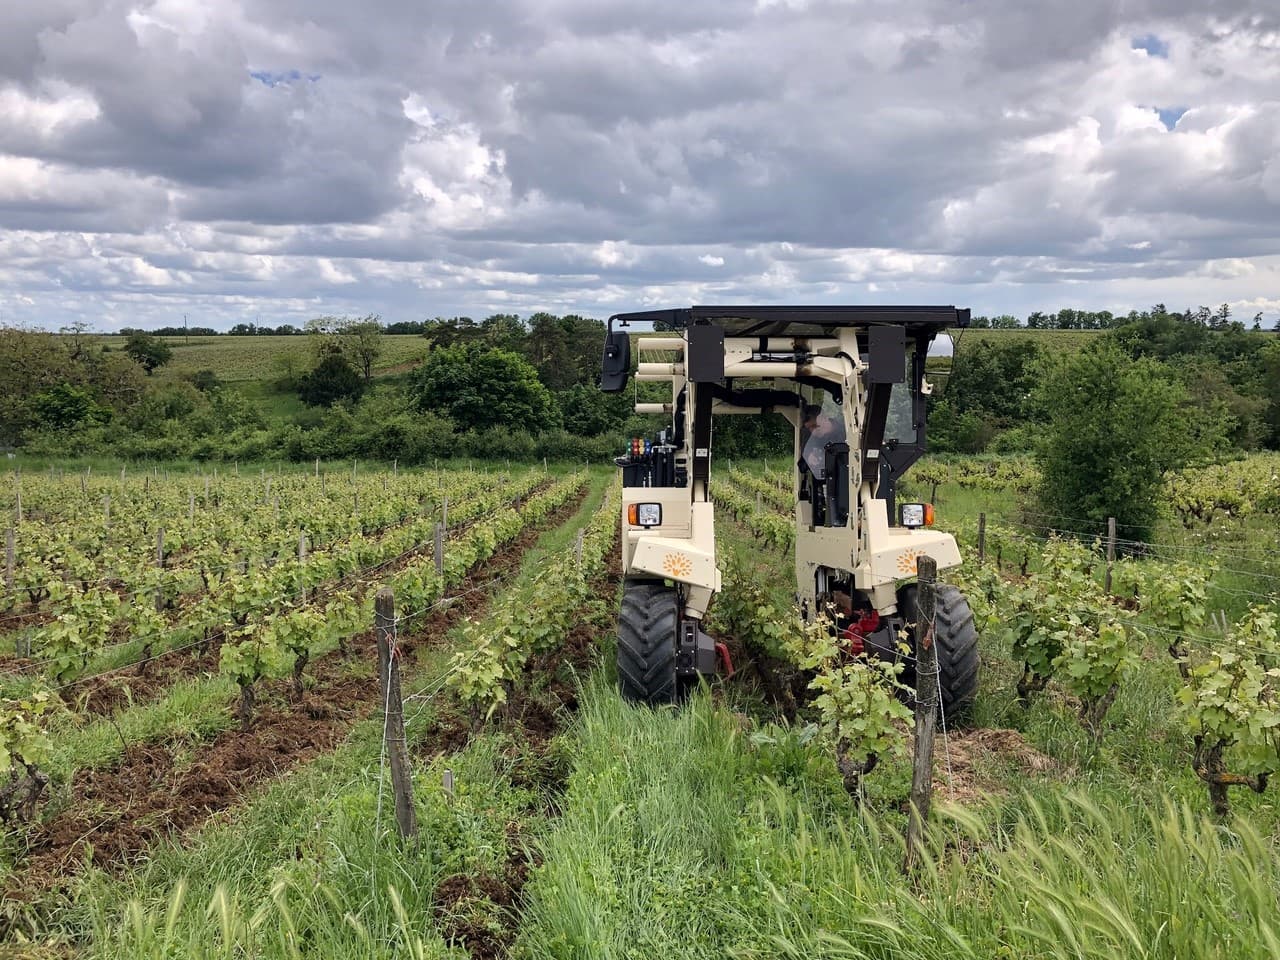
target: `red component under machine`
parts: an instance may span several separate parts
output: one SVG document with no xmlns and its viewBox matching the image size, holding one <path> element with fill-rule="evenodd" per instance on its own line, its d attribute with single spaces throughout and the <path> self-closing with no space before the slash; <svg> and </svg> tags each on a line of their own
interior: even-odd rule
<svg viewBox="0 0 1280 960">
<path fill-rule="evenodd" d="M 732 677 L 735 673 L 729 650 L 726 644 L 720 640 L 715 643 L 715 648 L 719 658 L 726 677 Z"/>
<path fill-rule="evenodd" d="M 842 635 L 848 645 L 849 652 L 854 656 L 862 655 L 866 638 L 879 628 L 881 620 L 879 613 L 873 609 L 861 613 L 859 619 L 853 622 L 844 630 Z"/>
</svg>

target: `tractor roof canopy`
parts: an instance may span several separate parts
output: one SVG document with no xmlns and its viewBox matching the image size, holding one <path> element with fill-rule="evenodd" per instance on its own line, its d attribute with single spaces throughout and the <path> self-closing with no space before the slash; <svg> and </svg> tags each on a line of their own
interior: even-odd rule
<svg viewBox="0 0 1280 960">
<path fill-rule="evenodd" d="M 678 330 L 707 323 L 721 327 L 728 336 L 764 336 L 821 337 L 838 328 L 864 328 L 887 325 L 904 327 L 912 335 L 923 333 L 931 336 L 951 327 L 968 327 L 970 320 L 970 310 L 950 306 L 726 305 L 722 306 L 699 305 L 686 308 L 651 310 L 616 314 L 610 317 L 610 328 L 615 320 L 624 325 L 634 322 L 652 322 L 656 330 Z"/>
</svg>

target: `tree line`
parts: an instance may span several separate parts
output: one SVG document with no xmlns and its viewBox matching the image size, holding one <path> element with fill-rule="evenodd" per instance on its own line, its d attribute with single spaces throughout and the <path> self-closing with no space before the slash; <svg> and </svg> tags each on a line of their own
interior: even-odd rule
<svg viewBox="0 0 1280 960">
<path fill-rule="evenodd" d="M 1244 330 L 1246 325 L 1238 320 L 1232 320 L 1230 306 L 1225 303 L 1214 309 L 1204 306 L 1186 309 L 1180 313 L 1169 311 L 1164 304 L 1158 304 L 1145 311 L 1132 310 L 1126 314 L 1117 314 L 1107 310 L 1094 311 L 1071 308 L 1066 308 L 1050 313 L 1035 311 L 1022 318 L 1009 314 L 989 316 L 981 315 L 972 317 L 971 324 L 975 328 L 998 329 L 1109 330 L 1152 320 L 1175 319 L 1216 330 L 1233 328 Z M 1253 331 L 1262 331 L 1263 313 L 1256 312 L 1248 327 Z M 1280 332 L 1280 318 L 1271 329 Z"/>
<path fill-rule="evenodd" d="M 634 417 L 630 393 L 605 395 L 597 387 L 605 324 L 582 316 L 494 314 L 477 322 L 467 316 L 423 321 L 414 334 L 423 338 L 425 360 L 410 370 L 374 377 L 385 334 L 395 327 L 375 316 L 316 318 L 306 324 L 309 351 L 282 353 L 271 381 L 244 387 L 223 384 L 214 370 L 159 375 L 172 351 L 161 337 L 134 330 L 121 345 L 78 328 L 60 336 L 27 330 L 0 330 L 0 446 L 50 454 L 109 453 L 132 458 L 394 457 L 411 463 L 449 456 L 587 458 L 611 457 L 629 436 L 651 433 L 652 418 Z M 1161 304 L 1101 333 L 1079 356 L 1119 384 L 1136 377 L 1167 387 L 1159 402 L 1177 412 L 1185 433 L 1212 439 L 1214 453 L 1280 447 L 1280 339 L 1250 332 L 1221 312 L 1168 311 Z M 1060 384 L 1070 368 L 1066 356 L 1050 353 L 1033 337 L 965 344 L 931 402 L 928 439 L 932 450 L 957 452 L 1027 452 L 1048 436 L 1056 417 L 1089 415 L 1088 394 Z M 717 423 L 717 452 L 721 456 L 748 456 L 789 450 L 789 432 L 781 418 L 725 418 Z M 1156 420 L 1149 407 L 1134 407 L 1137 428 Z M 1083 383 L 1084 369 L 1075 369 L 1065 383 Z"/>
</svg>

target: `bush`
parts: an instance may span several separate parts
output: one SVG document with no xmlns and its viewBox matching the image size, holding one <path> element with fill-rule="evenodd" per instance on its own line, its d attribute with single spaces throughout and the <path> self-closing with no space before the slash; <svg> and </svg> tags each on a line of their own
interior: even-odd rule
<svg viewBox="0 0 1280 960">
<path fill-rule="evenodd" d="M 44 391 L 32 398 L 32 427 L 36 429 L 46 428 L 65 429 L 87 423 L 104 422 L 111 419 L 111 410 L 98 405 L 89 391 L 64 382 Z"/>
<path fill-rule="evenodd" d="M 299 379 L 298 396 L 305 403 L 312 406 L 328 406 L 340 400 L 357 400 L 363 395 L 366 384 L 361 375 L 339 351 L 329 351 L 324 354 L 314 369 Z"/>
<path fill-rule="evenodd" d="M 928 447 L 931 451 L 941 453 L 964 453 L 971 454 L 984 452 L 999 429 L 989 416 L 974 410 L 962 411 L 953 403 L 944 398 L 934 403 L 928 414 L 926 436 Z"/>
<path fill-rule="evenodd" d="M 189 380 L 194 387 L 202 392 L 208 393 L 216 390 L 222 386 L 222 383 L 213 370 L 207 369 L 203 369 L 190 375 Z"/>
<path fill-rule="evenodd" d="M 170 361 L 172 357 L 172 350 L 164 341 L 159 338 L 146 333 L 138 332 L 129 335 L 124 346 L 124 352 L 132 359 L 143 367 L 149 375 L 155 369 Z"/>
</svg>

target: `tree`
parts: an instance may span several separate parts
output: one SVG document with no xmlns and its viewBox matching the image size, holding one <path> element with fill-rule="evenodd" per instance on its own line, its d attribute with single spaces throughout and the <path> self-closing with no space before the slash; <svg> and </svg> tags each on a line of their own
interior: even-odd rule
<svg viewBox="0 0 1280 960">
<path fill-rule="evenodd" d="M 551 395 L 528 362 L 517 354 L 472 343 L 459 343 L 452 346 L 435 349 L 411 377 L 411 394 L 419 409 L 447 416 L 461 429 L 494 427 L 538 433 L 555 425 L 555 405 Z"/>
<path fill-rule="evenodd" d="M 1000 342 L 981 341 L 952 360 L 953 370 L 946 383 L 945 397 L 957 414 L 974 413 L 997 420 L 996 427 L 1007 426 L 1026 419 L 1029 413 L 1028 400 L 1037 378 L 1036 373 L 1044 357 L 1044 351 L 1035 340 L 1019 338 Z"/>
<path fill-rule="evenodd" d="M 172 349 L 160 338 L 145 333 L 137 332 L 128 336 L 124 349 L 125 353 L 144 368 L 149 375 L 157 368 L 165 364 L 172 358 Z"/>
<path fill-rule="evenodd" d="M 313 349 L 318 362 L 322 362 L 329 352 L 337 351 L 362 374 L 367 384 L 372 378 L 372 369 L 382 350 L 382 326 L 377 315 L 371 314 L 360 318 L 325 316 L 314 318 L 306 323 L 306 332 L 313 336 Z"/>
<path fill-rule="evenodd" d="M 343 399 L 359 399 L 365 388 L 365 381 L 339 349 L 331 349 L 324 354 L 314 368 L 299 380 L 298 394 L 301 400 L 311 406 L 326 406 Z"/>
<path fill-rule="evenodd" d="M 524 325 L 517 314 L 493 314 L 485 319 L 481 325 L 482 335 L 487 345 L 499 349 L 517 351 L 521 349 L 526 333 Z"/>
<path fill-rule="evenodd" d="M 1165 475 L 1204 454 L 1225 435 L 1231 420 L 1222 410 L 1206 410 L 1193 405 L 1184 386 L 1169 374 L 1164 365 L 1151 359 L 1131 360 L 1111 344 L 1103 343 L 1074 355 L 1062 356 L 1049 368 L 1033 399 L 1047 419 L 1035 451 L 1042 475 L 1040 499 L 1046 513 L 1100 523 L 1114 515 L 1129 538 L 1141 539 L 1149 536 L 1157 516 L 1157 501 Z"/>
<path fill-rule="evenodd" d="M 339 337 L 344 341 L 345 351 L 354 364 L 361 372 L 366 382 L 371 381 L 373 366 L 382 352 L 382 328 L 377 315 L 369 315 L 361 319 L 344 323 L 340 328 Z"/>
</svg>

